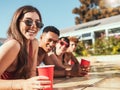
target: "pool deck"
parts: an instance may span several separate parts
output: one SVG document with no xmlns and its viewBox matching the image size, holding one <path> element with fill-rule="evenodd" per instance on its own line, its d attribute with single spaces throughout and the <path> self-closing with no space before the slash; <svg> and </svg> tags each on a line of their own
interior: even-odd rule
<svg viewBox="0 0 120 90">
<path fill-rule="evenodd" d="M 120 63 L 117 62 L 119 61 L 117 61 L 113 63 L 111 63 L 113 62 L 109 60 L 109 62 L 107 61 L 108 62 L 104 61 L 95 61 L 95 62 L 91 64 L 91 70 L 89 74 L 87 76 L 83 77 L 79 77 L 65 78 L 55 78 L 54 81 L 53 87 L 54 89 L 52 90 L 120 90 Z"/>
</svg>

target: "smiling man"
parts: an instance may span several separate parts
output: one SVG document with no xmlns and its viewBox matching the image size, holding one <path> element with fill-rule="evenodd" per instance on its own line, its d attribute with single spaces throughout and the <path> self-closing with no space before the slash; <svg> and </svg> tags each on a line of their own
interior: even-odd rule
<svg viewBox="0 0 120 90">
<path fill-rule="evenodd" d="M 46 58 L 48 56 L 48 52 L 52 51 L 54 49 L 57 42 L 59 38 L 60 33 L 58 29 L 56 27 L 52 26 L 48 26 L 44 28 L 43 31 L 42 35 L 40 37 L 39 49 L 38 54 L 38 65 L 40 65 L 42 61 L 43 63 L 46 62 L 45 56 Z"/>
</svg>

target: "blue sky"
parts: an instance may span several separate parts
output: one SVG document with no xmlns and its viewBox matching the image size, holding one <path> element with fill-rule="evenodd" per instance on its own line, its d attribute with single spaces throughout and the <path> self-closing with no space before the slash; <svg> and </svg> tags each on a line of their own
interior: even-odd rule
<svg viewBox="0 0 120 90">
<path fill-rule="evenodd" d="M 2 2 L 1 0 L 0 7 L 0 13 L 1 11 L 0 18 L 0 38 L 6 38 L 6 36 L 7 30 L 11 21 L 11 19 L 13 15 L 16 10 L 17 9 L 22 6 L 25 5 L 32 5 L 38 8 L 41 13 L 43 21 L 43 22 L 45 26 L 50 25 L 56 26 L 58 29 L 62 29 L 70 27 L 75 25 L 75 19 L 73 19 L 77 16 L 74 14 L 72 14 L 72 10 L 76 7 L 79 7 L 80 5 L 80 4 L 79 0 L 3 0 Z M 37 36 L 38 39 L 41 33 L 40 31 Z"/>
</svg>

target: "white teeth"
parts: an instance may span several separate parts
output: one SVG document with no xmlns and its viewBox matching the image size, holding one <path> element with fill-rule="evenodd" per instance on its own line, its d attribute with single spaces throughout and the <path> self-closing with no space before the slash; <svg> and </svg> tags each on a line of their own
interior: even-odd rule
<svg viewBox="0 0 120 90">
<path fill-rule="evenodd" d="M 32 30 L 28 30 L 28 32 L 32 34 L 33 32 L 33 34 L 36 33 L 36 32 Z"/>
<path fill-rule="evenodd" d="M 28 32 L 33 33 L 34 33 L 36 32 L 32 30 L 28 30 Z"/>
</svg>

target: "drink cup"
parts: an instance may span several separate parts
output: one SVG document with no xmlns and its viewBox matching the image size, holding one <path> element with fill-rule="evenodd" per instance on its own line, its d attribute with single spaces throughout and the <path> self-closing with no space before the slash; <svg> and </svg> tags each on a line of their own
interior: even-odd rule
<svg viewBox="0 0 120 90">
<path fill-rule="evenodd" d="M 45 90 L 53 90 L 53 83 L 54 69 L 54 65 L 46 65 L 42 66 L 39 66 L 37 67 L 38 71 L 38 75 L 41 76 L 47 76 L 50 80 L 51 81 L 50 88 L 42 89 Z"/>
<path fill-rule="evenodd" d="M 81 59 L 80 67 L 81 66 L 89 67 L 90 65 L 90 61 L 83 59 Z"/>
<path fill-rule="evenodd" d="M 88 73 L 90 70 L 90 61 L 83 59 L 81 59 L 80 68 L 80 75 L 83 76 L 88 75 Z"/>
</svg>

